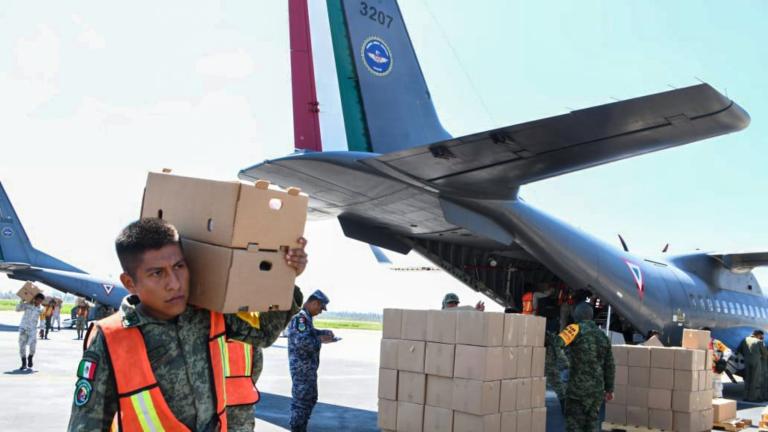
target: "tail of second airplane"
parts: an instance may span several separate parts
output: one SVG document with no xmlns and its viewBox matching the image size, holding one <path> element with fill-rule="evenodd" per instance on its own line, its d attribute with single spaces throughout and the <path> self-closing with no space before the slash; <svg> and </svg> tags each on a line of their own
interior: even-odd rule
<svg viewBox="0 0 768 432">
<path fill-rule="evenodd" d="M 32 266 L 38 266 L 53 269 L 83 273 L 82 270 L 48 255 L 34 248 L 29 239 L 1 182 L 0 184 L 0 267 L 4 264 L 24 264 Z"/>
<path fill-rule="evenodd" d="M 306 0 L 290 0 L 291 57 L 294 111 L 295 148 L 316 151 L 323 151 L 321 132 L 326 101 L 318 100 L 315 87 L 316 71 L 329 71 L 326 58 L 315 60 L 313 56 L 313 38 L 330 38 L 333 60 L 341 103 L 344 132 L 348 150 L 381 153 L 389 153 L 452 138 L 441 125 L 399 7 L 395 0 L 328 0 L 324 2 L 310 2 Z M 327 44 L 327 40 L 315 40 L 318 45 Z M 328 23 L 318 21 L 326 18 Z"/>
</svg>

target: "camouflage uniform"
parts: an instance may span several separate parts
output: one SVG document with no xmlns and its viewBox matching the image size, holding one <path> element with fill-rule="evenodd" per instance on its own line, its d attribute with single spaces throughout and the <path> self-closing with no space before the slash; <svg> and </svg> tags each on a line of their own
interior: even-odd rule
<svg viewBox="0 0 768 432">
<path fill-rule="evenodd" d="M 565 403 L 566 384 L 561 377 L 561 372 L 569 368 L 568 360 L 565 354 L 556 341 L 558 335 L 548 332 L 546 335 L 546 346 L 545 369 L 546 382 L 555 393 L 561 406 L 561 409 L 564 413 Z"/>
<path fill-rule="evenodd" d="M 761 394 L 763 378 L 763 360 L 768 354 L 763 341 L 753 336 L 749 336 L 742 341 L 737 350 L 744 356 L 745 370 L 744 384 L 745 390 L 745 400 L 750 401 L 757 401 L 761 399 Z"/>
<path fill-rule="evenodd" d="M 606 392 L 613 392 L 614 388 L 615 367 L 610 342 L 605 334 L 590 320 L 583 320 L 566 328 L 555 341 L 555 345 L 561 347 L 568 346 L 568 357 L 570 366 L 569 379 L 565 393 L 566 405 L 565 410 L 566 430 L 570 432 L 594 431 L 598 421 L 599 411 Z"/>
<path fill-rule="evenodd" d="M 22 320 L 19 325 L 19 351 L 22 359 L 27 359 L 27 356 L 32 356 L 35 354 L 36 344 L 36 328 L 42 308 L 30 303 L 19 303 L 15 309 L 18 312 L 23 312 Z M 27 346 L 28 348 L 28 355 L 27 352 Z"/>
<path fill-rule="evenodd" d="M 309 418 L 318 398 L 317 385 L 317 372 L 319 365 L 319 356 L 321 345 L 320 336 L 331 334 L 326 330 L 318 330 L 314 328 L 312 316 L 306 309 L 302 308 L 292 319 L 288 329 L 288 343 L 289 365 L 292 382 L 292 396 L 290 426 L 292 431 L 306 431 Z"/>
<path fill-rule="evenodd" d="M 139 303 L 137 296 L 128 296 L 123 301 L 119 311 L 124 327 L 138 327 L 143 335 L 147 354 L 161 391 L 170 409 L 177 419 L 192 430 L 203 431 L 218 430 L 218 419 L 215 412 L 214 391 L 211 375 L 208 340 L 210 328 L 210 311 L 190 306 L 174 320 L 164 321 L 150 317 L 135 306 Z M 108 430 L 118 407 L 118 399 L 110 360 L 102 333 L 96 331 L 89 346 L 83 354 L 83 362 L 90 362 L 92 377 L 89 381 L 92 390 L 81 405 L 73 403 L 68 431 L 97 431 Z M 274 311 L 260 314 L 261 329 L 256 329 L 233 314 L 224 315 L 227 337 L 261 347 L 266 346 L 272 340 L 269 335 L 280 332 L 291 312 Z M 294 304 L 292 310 L 298 310 L 298 305 Z"/>
</svg>

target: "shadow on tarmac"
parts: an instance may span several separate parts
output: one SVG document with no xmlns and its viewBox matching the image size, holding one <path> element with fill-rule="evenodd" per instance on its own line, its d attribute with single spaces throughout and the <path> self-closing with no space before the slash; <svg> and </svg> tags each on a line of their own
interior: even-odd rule
<svg viewBox="0 0 768 432">
<path fill-rule="evenodd" d="M 313 431 L 326 432 L 333 432 L 345 430 L 353 430 L 357 432 L 379 431 L 377 424 L 377 412 L 319 402 L 313 410 L 308 429 Z M 260 401 L 255 408 L 255 417 L 259 419 L 289 430 L 290 409 L 291 397 L 262 392 Z"/>
<path fill-rule="evenodd" d="M 17 326 L 10 325 L 0 324 L 0 331 L 5 332 L 17 332 L 19 327 L 16 325 Z"/>
<path fill-rule="evenodd" d="M 4 372 L 5 375 L 30 375 L 36 373 L 37 371 L 32 369 L 18 370 L 20 369 L 15 369 L 13 370 Z"/>
</svg>

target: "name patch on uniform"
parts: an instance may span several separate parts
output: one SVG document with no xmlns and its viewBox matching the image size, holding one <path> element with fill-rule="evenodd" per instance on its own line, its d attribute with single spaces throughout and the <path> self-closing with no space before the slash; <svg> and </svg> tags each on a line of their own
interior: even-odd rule
<svg viewBox="0 0 768 432">
<path fill-rule="evenodd" d="M 81 407 L 85 405 L 90 399 L 92 391 L 92 386 L 88 380 L 84 379 L 80 379 L 76 384 L 76 387 L 74 397 L 74 402 L 77 407 Z"/>
<path fill-rule="evenodd" d="M 580 329 L 578 324 L 571 324 L 564 329 L 559 335 L 565 344 L 567 346 L 571 344 L 578 334 Z"/>
<path fill-rule="evenodd" d="M 306 331 L 307 327 L 306 324 L 306 320 L 303 316 L 299 318 L 297 326 L 297 330 L 301 332 Z"/>
<path fill-rule="evenodd" d="M 77 374 L 78 378 L 83 378 L 87 380 L 93 380 L 97 367 L 97 363 L 90 360 L 82 359 L 78 367 Z"/>
</svg>

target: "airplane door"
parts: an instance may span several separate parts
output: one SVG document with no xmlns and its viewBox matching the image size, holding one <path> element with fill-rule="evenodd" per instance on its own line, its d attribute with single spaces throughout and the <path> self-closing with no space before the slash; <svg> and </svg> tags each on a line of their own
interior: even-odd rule
<svg viewBox="0 0 768 432">
<path fill-rule="evenodd" d="M 667 318 L 675 324 L 665 330 L 665 343 L 669 343 L 678 338 L 682 338 L 682 329 L 691 318 L 688 314 L 690 311 L 688 293 L 671 268 L 665 265 L 654 266 L 660 283 L 665 284 L 669 297 L 669 310 L 672 316 Z"/>
</svg>

